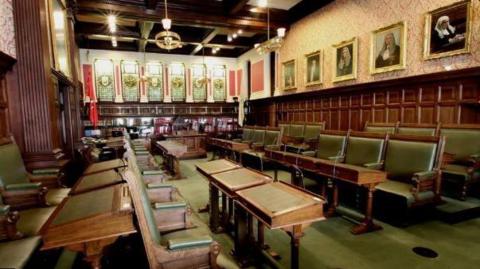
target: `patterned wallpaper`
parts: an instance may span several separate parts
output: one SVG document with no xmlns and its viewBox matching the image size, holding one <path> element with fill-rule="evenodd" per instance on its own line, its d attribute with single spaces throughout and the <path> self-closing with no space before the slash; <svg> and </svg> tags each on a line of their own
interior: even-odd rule
<svg viewBox="0 0 480 269">
<path fill-rule="evenodd" d="M 1 51 L 15 58 L 16 58 L 15 38 L 15 34 L 13 21 L 13 17 L 12 0 L 0 0 L 0 51 Z"/>
<path fill-rule="evenodd" d="M 304 55 L 319 49 L 324 51 L 324 61 L 323 66 L 324 84 L 313 88 L 320 89 L 396 78 L 470 67 L 480 66 L 480 1 L 472 0 L 473 20 L 471 32 L 471 54 L 461 55 L 426 61 L 423 60 L 424 14 L 430 11 L 459 1 L 456 0 L 337 0 L 293 25 L 287 35 L 284 46 L 279 50 L 279 63 L 296 58 L 298 69 L 298 85 L 297 92 L 305 91 L 304 81 L 305 63 Z M 401 21 L 407 21 L 407 69 L 374 75 L 369 74 L 370 37 L 373 30 L 395 23 Z M 358 50 L 358 78 L 354 80 L 336 83 L 332 83 L 333 73 L 332 69 L 333 59 L 332 45 L 350 39 L 355 36 L 359 37 Z M 283 91 L 278 89 L 275 95 L 281 95 Z M 296 91 L 287 91 L 291 93 Z"/>
</svg>

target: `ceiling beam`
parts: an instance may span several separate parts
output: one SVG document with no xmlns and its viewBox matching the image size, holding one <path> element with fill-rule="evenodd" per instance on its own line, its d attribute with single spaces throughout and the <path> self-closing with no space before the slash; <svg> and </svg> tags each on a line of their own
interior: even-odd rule
<svg viewBox="0 0 480 269">
<path fill-rule="evenodd" d="M 231 2 L 230 8 L 228 13 L 231 15 L 233 15 L 237 13 L 244 8 L 246 4 L 247 4 L 249 0 L 232 0 Z"/>
<path fill-rule="evenodd" d="M 157 5 L 158 0 L 145 0 L 145 5 L 147 9 L 155 10 Z"/>
<path fill-rule="evenodd" d="M 218 33 L 218 29 L 216 28 L 209 33 L 209 34 L 204 37 L 200 45 L 197 45 L 194 49 L 190 54 L 190 55 L 194 55 L 200 51 L 203 47 L 204 45 L 209 43 Z"/>
<path fill-rule="evenodd" d="M 140 30 L 140 38 L 137 42 L 138 46 L 138 51 L 143 52 L 145 52 L 145 48 L 148 41 L 147 41 L 149 37 L 155 23 L 154 22 L 146 21 L 142 21 L 139 26 Z"/>
<path fill-rule="evenodd" d="M 241 28 L 246 30 L 261 31 L 265 31 L 267 27 L 267 23 L 265 20 L 256 18 L 248 17 L 230 16 L 212 14 L 197 12 L 193 10 L 180 10 L 173 8 L 169 8 L 169 15 L 177 25 L 197 25 L 213 27 L 223 27 L 236 29 Z M 127 18 L 143 20 L 158 21 L 164 17 L 163 10 L 147 10 L 142 7 L 131 5 L 119 5 L 104 3 L 100 3 L 87 0 L 82 0 L 78 2 L 78 7 L 77 14 L 108 14 L 113 13 L 122 18 Z M 271 21 L 269 26 L 273 29 L 281 27 L 289 27 L 286 22 Z"/>
</svg>

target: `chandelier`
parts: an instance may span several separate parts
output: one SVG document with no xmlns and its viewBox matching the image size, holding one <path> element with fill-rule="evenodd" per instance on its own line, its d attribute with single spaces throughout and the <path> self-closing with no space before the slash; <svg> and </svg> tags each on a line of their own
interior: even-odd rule
<svg viewBox="0 0 480 269">
<path fill-rule="evenodd" d="M 273 38 L 270 38 L 270 11 L 268 6 L 267 5 L 267 1 L 263 1 L 262 6 L 267 8 L 267 41 L 260 43 L 255 44 L 255 48 L 260 55 L 261 55 L 275 51 L 281 48 L 282 47 L 286 31 L 286 29 L 282 27 L 277 29 L 277 36 Z"/>
<path fill-rule="evenodd" d="M 157 46 L 163 49 L 170 50 L 183 47 L 182 46 L 182 42 L 180 36 L 176 33 L 172 31 L 170 31 L 172 23 L 172 20 L 168 18 L 167 1 L 167 0 L 164 1 L 165 11 L 165 18 L 161 20 L 164 31 L 158 33 L 155 37 L 155 42 Z"/>
</svg>

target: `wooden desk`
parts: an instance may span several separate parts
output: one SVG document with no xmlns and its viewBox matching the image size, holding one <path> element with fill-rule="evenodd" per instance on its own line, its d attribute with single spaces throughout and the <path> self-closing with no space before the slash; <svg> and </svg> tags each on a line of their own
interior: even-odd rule
<svg viewBox="0 0 480 269">
<path fill-rule="evenodd" d="M 224 157 L 229 153 L 233 154 L 235 159 L 240 162 L 241 162 L 241 153 L 242 151 L 250 149 L 250 145 L 246 143 L 242 143 L 229 140 L 222 139 L 216 138 L 210 138 L 208 141 L 209 145 L 210 145 L 217 148 L 217 150 L 213 150 L 213 154 L 212 159 L 215 159 L 215 156 L 218 155 L 222 158 L 223 157 Z M 219 150 L 224 151 L 219 154 Z M 240 155 L 237 159 L 236 155 L 238 154 Z"/>
<path fill-rule="evenodd" d="M 341 163 L 336 163 L 332 161 L 320 159 L 292 153 L 279 151 L 273 151 L 267 150 L 265 156 L 276 162 L 286 166 L 294 166 L 317 174 L 329 178 L 346 182 L 360 186 L 365 187 L 368 192 L 364 220 L 358 225 L 352 228 L 351 232 L 354 234 L 361 234 L 373 231 L 380 230 L 381 226 L 376 225 L 373 221 L 373 214 L 372 210 L 373 204 L 373 194 L 375 190 L 375 186 L 385 181 L 387 177 L 386 173 L 382 171 L 370 169 L 358 166 Z M 329 206 L 328 215 L 333 215 L 338 205 L 338 189 L 336 184 L 333 184 L 333 201 Z"/>
<path fill-rule="evenodd" d="M 198 158 L 202 158 L 206 157 L 206 151 L 205 146 L 206 134 L 192 133 L 184 133 L 186 134 L 168 135 L 162 135 L 168 141 L 174 141 L 187 146 L 187 151 L 179 159 Z"/>
<path fill-rule="evenodd" d="M 74 195 L 95 190 L 110 186 L 124 182 L 124 181 L 118 171 L 113 170 L 108 170 L 101 172 L 85 175 L 79 178 L 75 185 L 72 188 L 70 192 L 71 195 Z M 123 171 L 123 167 L 119 169 Z"/>
<path fill-rule="evenodd" d="M 227 228 L 233 213 L 233 200 L 236 196 L 236 191 L 256 186 L 267 183 L 272 182 L 272 178 L 266 175 L 248 168 L 240 168 L 232 170 L 224 172 L 212 174 L 209 186 L 210 188 L 210 226 L 213 232 L 221 232 Z M 219 227 L 219 190 L 222 194 L 222 219 L 223 227 Z"/>
<path fill-rule="evenodd" d="M 91 264 L 92 268 L 100 268 L 102 253 L 105 247 L 114 243 L 118 237 L 137 232 L 133 222 L 133 210 L 130 196 L 128 188 L 126 184 L 120 184 L 114 186 L 73 196 L 70 196 L 59 205 L 41 229 L 42 238 L 44 243 L 41 250 L 45 250 L 64 247 L 70 250 L 85 253 L 85 260 Z"/>
<path fill-rule="evenodd" d="M 83 175 L 86 175 L 101 172 L 108 170 L 112 170 L 112 169 L 125 167 L 127 166 L 127 162 L 123 159 L 113 159 L 115 160 L 111 160 L 102 162 L 94 163 L 88 166 L 86 170 L 84 171 Z"/>
<path fill-rule="evenodd" d="M 217 173 L 223 172 L 235 169 L 241 168 L 241 165 L 238 164 L 234 162 L 225 159 L 221 159 L 198 164 L 196 165 L 196 169 L 203 175 L 204 175 L 209 182 L 211 179 L 211 175 Z M 208 212 L 209 212 L 210 208 L 210 204 L 209 203 L 203 208 L 199 209 L 199 213 Z"/>
<path fill-rule="evenodd" d="M 163 141 L 156 141 L 157 148 L 162 152 L 162 154 L 166 159 L 166 167 L 173 175 L 173 179 L 181 179 L 182 177 L 179 160 L 187 151 L 187 146 L 176 141 L 170 140 Z"/>
<path fill-rule="evenodd" d="M 239 229 L 240 214 L 237 215 L 237 209 L 243 209 L 258 220 L 258 240 L 256 244 L 259 249 L 263 249 L 264 244 L 263 231 L 265 225 L 270 229 L 283 229 L 291 238 L 291 268 L 295 269 L 299 268 L 299 252 L 300 238 L 303 236 L 305 228 L 314 222 L 324 220 L 323 209 L 324 200 L 318 196 L 314 194 L 283 182 L 274 182 L 241 190 L 236 192 L 237 197 L 235 202 L 236 210 L 235 219 L 237 234 L 241 237 L 241 232 Z M 241 238 L 236 238 L 235 243 L 235 253 L 241 253 L 240 249 L 243 248 Z M 252 237 L 251 224 L 248 233 Z"/>
</svg>

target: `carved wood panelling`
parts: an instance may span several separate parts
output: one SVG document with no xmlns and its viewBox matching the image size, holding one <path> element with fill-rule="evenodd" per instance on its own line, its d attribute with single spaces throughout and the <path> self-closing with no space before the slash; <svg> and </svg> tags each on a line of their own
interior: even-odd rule
<svg viewBox="0 0 480 269">
<path fill-rule="evenodd" d="M 266 125 L 274 125 L 279 121 L 293 122 L 298 121 L 315 122 L 326 121 L 326 129 L 352 130 L 361 130 L 366 121 L 377 122 L 432 123 L 439 121 L 443 123 L 480 123 L 480 68 L 472 68 L 463 70 L 439 73 L 395 80 L 371 83 L 306 93 L 296 94 L 252 101 L 253 113 L 251 124 Z"/>
</svg>

